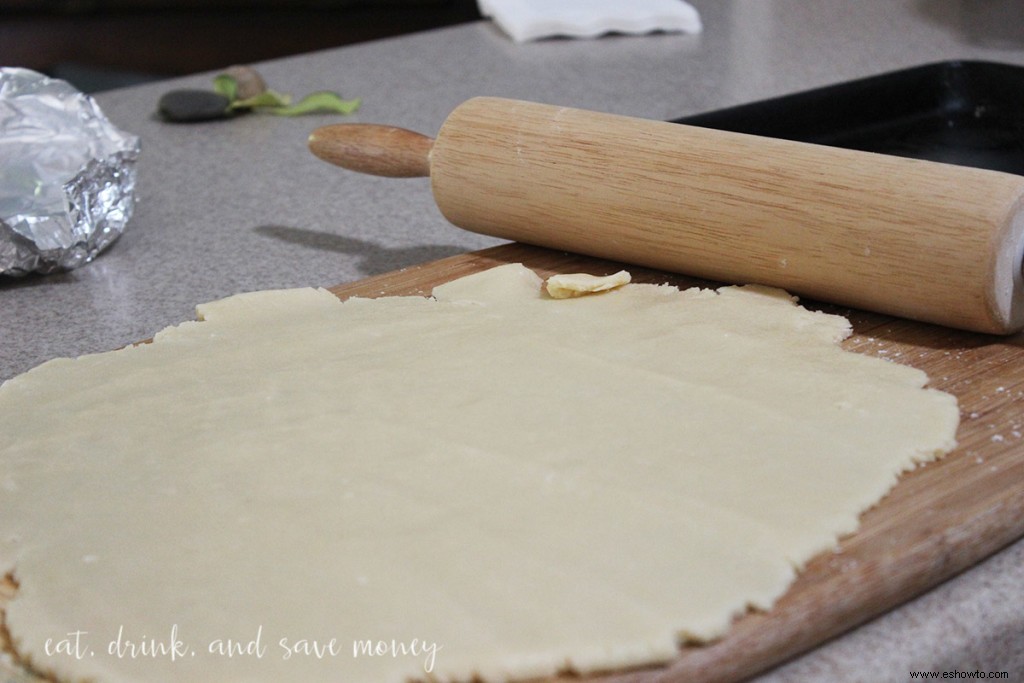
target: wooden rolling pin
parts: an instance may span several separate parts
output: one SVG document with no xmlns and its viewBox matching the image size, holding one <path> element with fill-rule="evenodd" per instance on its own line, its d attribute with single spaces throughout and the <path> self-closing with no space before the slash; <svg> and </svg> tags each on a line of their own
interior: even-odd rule
<svg viewBox="0 0 1024 683">
<path fill-rule="evenodd" d="M 810 298 L 984 333 L 1007 334 L 1024 328 L 1024 177 L 1002 173 L 499 98 L 474 98 L 454 109 L 434 139 L 401 129 L 360 124 L 327 125 L 309 136 L 312 153 L 338 166 L 393 177 L 430 176 L 436 204 L 451 223 L 474 232 L 726 282 L 770 284 Z"/>
</svg>

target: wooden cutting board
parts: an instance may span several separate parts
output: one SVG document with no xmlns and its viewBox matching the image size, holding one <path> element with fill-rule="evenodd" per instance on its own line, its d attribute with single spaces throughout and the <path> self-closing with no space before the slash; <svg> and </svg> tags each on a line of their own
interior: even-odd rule
<svg viewBox="0 0 1024 683">
<path fill-rule="evenodd" d="M 803 301 L 810 308 L 846 316 L 855 333 L 842 344 L 846 349 L 917 367 L 929 374 L 931 386 L 957 396 L 962 414 L 957 448 L 943 459 L 906 474 L 886 498 L 863 515 L 860 529 L 842 541 L 837 552 L 824 553 L 813 560 L 770 613 L 751 613 L 738 620 L 724 638 L 709 646 L 683 646 L 677 659 L 668 667 L 596 677 L 609 683 L 696 683 L 724 683 L 742 680 L 809 649 L 924 592 L 1024 536 L 1024 333 L 1008 338 L 982 335 Z M 436 284 L 502 264 L 521 262 L 544 278 L 559 271 L 609 274 L 626 267 L 637 282 L 668 283 L 682 287 L 720 285 L 648 269 L 517 244 L 452 257 L 331 289 L 338 296 L 428 295 Z"/>
<path fill-rule="evenodd" d="M 742 680 L 815 646 L 926 591 L 1024 536 L 1024 336 L 991 337 L 804 301 L 804 306 L 849 317 L 855 333 L 842 344 L 849 350 L 911 365 L 927 372 L 933 387 L 955 394 L 962 410 L 957 449 L 943 459 L 904 475 L 889 495 L 863 516 L 859 531 L 842 540 L 838 550 L 816 557 L 769 613 L 750 613 L 736 621 L 726 636 L 711 645 L 685 645 L 669 666 L 595 677 L 609 683 L 695 682 L 720 683 Z M 612 273 L 622 268 L 630 270 L 635 281 L 690 286 L 717 286 L 713 283 L 516 243 L 420 265 L 330 289 L 341 298 L 428 294 L 440 283 L 506 263 L 523 263 L 543 277 L 560 272 Z M 0 584 L 0 609 L 17 591 L 9 578 Z"/>
</svg>

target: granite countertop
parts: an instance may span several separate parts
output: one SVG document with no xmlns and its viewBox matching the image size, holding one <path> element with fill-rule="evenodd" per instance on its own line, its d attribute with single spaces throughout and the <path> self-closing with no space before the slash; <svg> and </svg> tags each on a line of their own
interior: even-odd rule
<svg viewBox="0 0 1024 683">
<path fill-rule="evenodd" d="M 359 176 L 326 165 L 306 152 L 306 139 L 313 127 L 341 120 L 332 116 L 285 118 L 261 115 L 196 125 L 168 125 L 153 116 L 159 94 L 172 87 L 208 87 L 212 74 L 102 93 L 97 99 L 115 124 L 142 137 L 137 211 L 123 238 L 92 264 L 70 273 L 0 281 L 0 379 L 6 379 L 52 357 L 108 350 L 148 337 L 163 327 L 193 318 L 195 304 L 247 290 L 314 285 L 329 286 L 500 243 L 453 227 L 440 216 L 424 179 L 393 180 Z M 474 95 L 499 95 L 656 119 L 670 119 L 910 66 L 955 59 L 977 59 L 1024 65 L 1024 31 L 992 14 L 1001 3 L 966 0 L 733 0 L 695 0 L 706 27 L 701 36 L 667 35 L 513 43 L 488 21 L 278 60 L 259 66 L 271 88 L 299 95 L 324 88 L 363 98 L 363 109 L 346 121 L 385 122 L 433 135 L 452 108 Z M 1024 540 L 902 607 L 764 675 L 758 681 L 906 681 L 911 670 L 1009 671 L 1009 680 L 1024 680 Z"/>
</svg>

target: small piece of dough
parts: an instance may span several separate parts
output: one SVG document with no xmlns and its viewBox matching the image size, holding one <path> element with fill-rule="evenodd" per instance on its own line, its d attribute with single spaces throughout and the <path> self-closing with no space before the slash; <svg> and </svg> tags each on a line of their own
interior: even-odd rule
<svg viewBox="0 0 1024 683">
<path fill-rule="evenodd" d="M 623 286 L 631 281 L 631 276 L 629 272 L 622 270 L 611 275 L 605 276 L 596 276 L 584 273 L 564 274 L 553 275 L 546 281 L 546 290 L 551 297 L 557 299 L 569 298 L 607 291 Z"/>
<path fill-rule="evenodd" d="M 539 277 L 520 265 L 507 265 L 436 288 L 433 298 L 338 299 L 325 290 L 287 290 L 240 295 L 198 307 L 200 320 L 165 329 L 150 344 L 44 364 L 0 386 L 0 571 L 12 572 L 20 585 L 4 621 L 19 655 L 63 681 L 329 681 L 397 683 L 409 677 L 501 680 L 550 674 L 569 664 L 582 672 L 667 661 L 683 637 L 715 638 L 749 605 L 767 609 L 787 589 L 799 567 L 858 526 L 858 514 L 882 498 L 903 471 L 953 448 L 959 412 L 954 397 L 925 387 L 926 375 L 909 367 L 844 351 L 836 343 L 850 333 L 844 318 L 803 310 L 781 291 L 754 287 L 704 290 L 633 284 L 595 296 L 554 301 L 543 294 Z"/>
</svg>

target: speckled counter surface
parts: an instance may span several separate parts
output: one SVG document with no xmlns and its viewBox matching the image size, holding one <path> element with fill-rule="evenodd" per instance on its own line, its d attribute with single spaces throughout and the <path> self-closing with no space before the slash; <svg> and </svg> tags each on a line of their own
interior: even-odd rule
<svg viewBox="0 0 1024 683">
<path fill-rule="evenodd" d="M 209 86 L 211 73 L 174 81 L 106 93 L 97 98 L 114 123 L 142 137 L 137 213 L 122 239 L 94 263 L 68 274 L 0 280 L 0 379 L 6 379 L 52 357 L 107 350 L 148 337 L 162 327 L 192 318 L 195 304 L 245 290 L 340 283 L 499 243 L 452 227 L 438 214 L 425 179 L 389 180 L 348 174 L 316 160 L 306 150 L 305 140 L 313 127 L 341 120 L 330 116 L 287 118 L 252 115 L 229 121 L 187 126 L 162 124 L 153 114 L 158 96 L 169 87 Z M 298 95 L 324 88 L 363 98 L 364 106 L 350 121 L 384 122 L 434 134 L 452 107 L 475 95 L 507 96 L 658 119 L 668 119 L 924 63 L 954 59 L 980 59 L 1024 65 L 1024 32 L 987 20 L 985 2 L 930 0 L 736 0 L 695 1 L 706 25 L 704 34 L 545 41 L 518 46 L 486 22 L 274 61 L 259 67 L 272 88 Z M 1024 541 L 905 606 L 763 676 L 762 681 L 906 681 L 911 670 L 1009 671 L 1009 680 L 1024 680 Z"/>
</svg>

